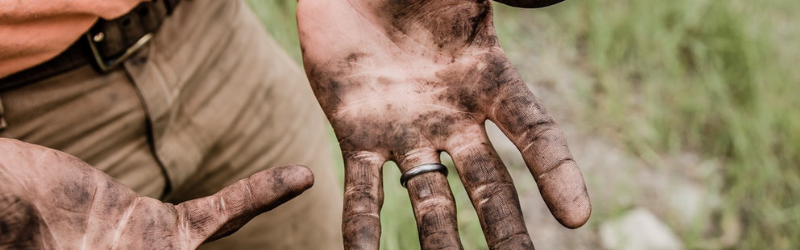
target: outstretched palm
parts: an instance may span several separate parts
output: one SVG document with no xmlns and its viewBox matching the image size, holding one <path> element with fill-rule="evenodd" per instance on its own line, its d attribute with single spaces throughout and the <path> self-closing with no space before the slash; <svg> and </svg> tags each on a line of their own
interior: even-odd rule
<svg viewBox="0 0 800 250">
<path fill-rule="evenodd" d="M 484 124 L 487 119 L 496 123 L 521 151 L 553 215 L 566 227 L 582 226 L 588 218 L 591 210 L 582 177 L 568 150 L 565 139 L 553 120 L 528 89 L 499 46 L 492 23 L 491 3 L 487 0 L 301 0 L 298 9 L 298 23 L 306 70 L 317 98 L 332 124 L 340 143 L 345 161 L 345 206 L 343 231 L 346 249 L 378 249 L 380 234 L 379 213 L 382 201 L 381 165 L 388 160 L 393 160 L 405 171 L 421 164 L 439 162 L 439 152 L 446 151 L 453 157 L 457 170 L 478 214 L 489 246 L 493 249 L 529 249 L 533 247 L 524 224 L 516 192 L 508 172 L 486 136 Z M 407 182 L 423 249 L 459 248 L 454 202 L 445 177 L 439 174 L 422 174 Z M 538 5 L 522 1 L 518 5 L 534 7 Z"/>
<path fill-rule="evenodd" d="M 184 202 L 176 205 L 161 202 L 152 198 L 140 197 L 132 190 L 77 158 L 58 151 L 13 140 L 0 138 L 0 249 L 194 249 L 202 243 L 220 238 L 233 233 L 255 216 L 267 211 L 300 194 L 312 185 L 313 177 L 307 168 L 298 166 L 276 167 L 256 173 L 225 188 L 214 195 Z"/>
</svg>

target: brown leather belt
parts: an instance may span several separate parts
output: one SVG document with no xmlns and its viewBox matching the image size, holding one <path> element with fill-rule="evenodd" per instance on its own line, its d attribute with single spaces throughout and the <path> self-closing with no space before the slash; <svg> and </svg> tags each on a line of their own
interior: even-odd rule
<svg viewBox="0 0 800 250">
<path fill-rule="evenodd" d="M 153 33 L 172 12 L 180 0 L 153 0 L 149 2 L 141 3 L 130 12 L 114 20 L 105 20 L 101 19 L 81 38 L 58 56 L 34 67 L 21 71 L 0 79 L 0 91 L 16 88 L 55 76 L 88 64 L 92 65 L 100 73 L 105 73 L 115 68 L 130 56 L 149 42 Z"/>
</svg>

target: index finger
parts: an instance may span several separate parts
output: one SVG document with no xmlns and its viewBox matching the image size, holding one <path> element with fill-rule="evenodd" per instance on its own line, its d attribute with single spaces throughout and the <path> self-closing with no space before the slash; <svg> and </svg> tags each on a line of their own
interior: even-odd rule
<svg viewBox="0 0 800 250">
<path fill-rule="evenodd" d="M 313 175 L 309 169 L 303 166 L 283 166 L 260 171 L 245 179 L 236 182 L 226 187 L 214 195 L 184 202 L 174 207 L 182 223 L 180 229 L 184 231 L 191 241 L 190 245 L 196 246 L 205 241 L 209 242 L 232 234 L 256 216 L 272 209 L 301 194 L 313 185 Z"/>
<path fill-rule="evenodd" d="M 490 110 L 489 116 L 520 151 L 539 188 L 543 198 L 554 217 L 563 225 L 569 228 L 576 228 L 582 226 L 588 219 L 591 213 L 591 206 L 582 175 L 567 146 L 565 137 L 552 118 L 523 82 L 517 72 L 511 68 L 503 73 L 508 75 L 502 79 L 512 79 L 505 83 L 505 87 L 497 96 Z"/>
</svg>

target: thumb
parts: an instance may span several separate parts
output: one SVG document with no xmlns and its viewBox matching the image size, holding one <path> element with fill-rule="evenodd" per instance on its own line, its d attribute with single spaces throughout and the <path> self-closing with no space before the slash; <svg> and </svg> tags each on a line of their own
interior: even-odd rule
<svg viewBox="0 0 800 250">
<path fill-rule="evenodd" d="M 313 185 L 314 177 L 310 170 L 304 166 L 296 165 L 272 168 L 258 172 L 245 179 L 241 180 L 226 187 L 214 195 L 184 202 L 176 206 L 177 211 L 181 225 L 179 230 L 185 235 L 189 237 L 193 246 L 197 246 L 205 241 L 212 241 L 232 234 L 257 215 L 270 210 L 299 195 Z"/>
</svg>

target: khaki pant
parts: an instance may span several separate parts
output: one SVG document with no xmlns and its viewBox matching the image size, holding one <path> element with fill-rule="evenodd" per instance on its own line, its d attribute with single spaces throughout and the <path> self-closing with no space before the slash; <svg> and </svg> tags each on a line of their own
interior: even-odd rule
<svg viewBox="0 0 800 250">
<path fill-rule="evenodd" d="M 255 219 L 241 230 L 230 237 L 205 245 L 200 249 L 341 249 L 341 190 L 334 177 L 324 118 L 301 69 L 271 40 L 250 10 L 240 1 L 196 0 L 182 2 L 172 16 L 168 18 L 147 47 L 125 62 L 124 67 L 105 75 L 98 75 L 88 66 L 21 88 L 0 93 L 0 135 L 60 150 L 79 157 L 143 195 L 175 203 L 212 194 L 227 185 L 262 169 L 289 164 L 309 165 L 315 175 L 315 185 L 299 197 Z"/>
</svg>

